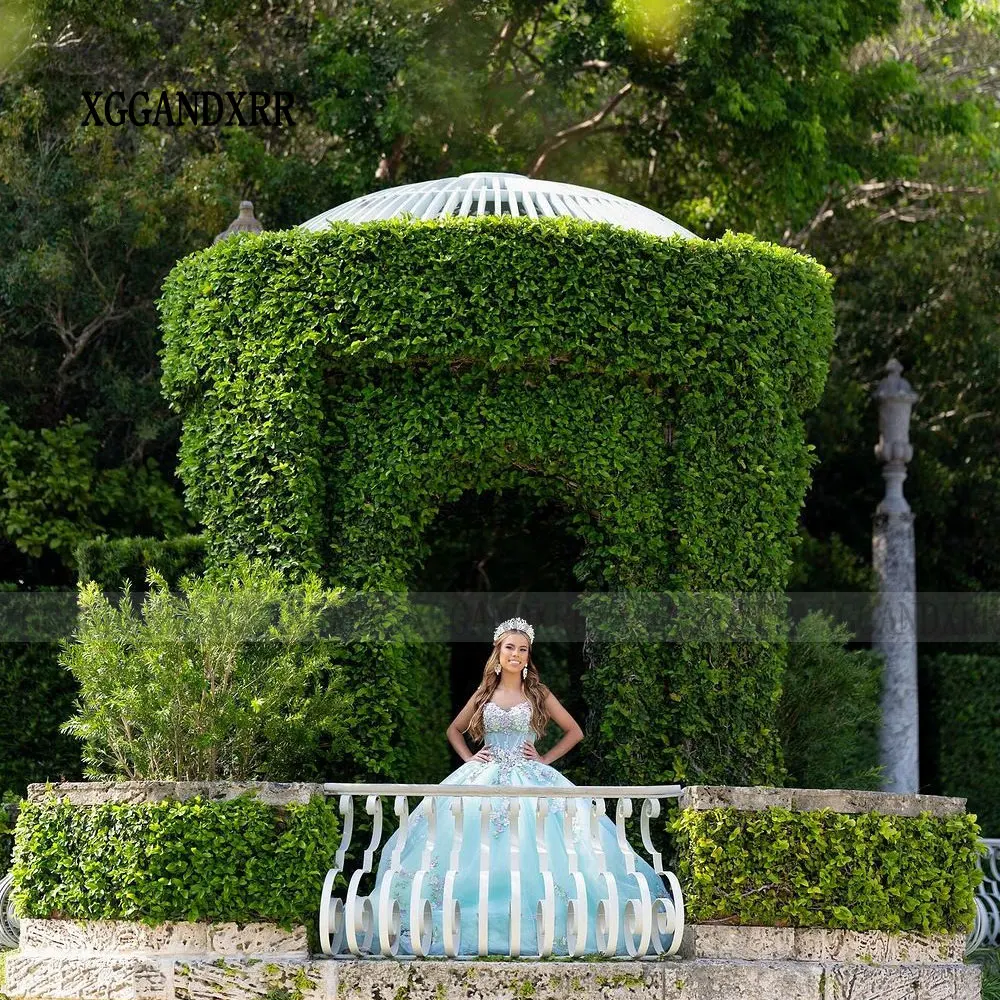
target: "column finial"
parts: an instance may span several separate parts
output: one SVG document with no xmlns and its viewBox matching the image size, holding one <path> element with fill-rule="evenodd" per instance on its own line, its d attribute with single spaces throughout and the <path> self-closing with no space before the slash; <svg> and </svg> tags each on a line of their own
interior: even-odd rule
<svg viewBox="0 0 1000 1000">
<path fill-rule="evenodd" d="M 239 232 L 249 232 L 258 233 L 263 231 L 263 227 L 254 215 L 253 203 L 247 199 L 240 202 L 239 214 L 228 227 L 214 238 L 213 243 L 217 243 Z"/>
</svg>

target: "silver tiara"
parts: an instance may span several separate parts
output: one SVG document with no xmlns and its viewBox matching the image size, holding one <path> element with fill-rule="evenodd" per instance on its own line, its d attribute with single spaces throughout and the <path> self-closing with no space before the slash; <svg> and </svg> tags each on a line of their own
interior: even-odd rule
<svg viewBox="0 0 1000 1000">
<path fill-rule="evenodd" d="M 495 629 L 493 638 L 494 644 L 506 631 L 518 631 L 527 635 L 529 639 L 529 644 L 533 644 L 534 638 L 534 630 L 532 626 L 522 618 L 516 617 L 503 622 Z"/>
</svg>

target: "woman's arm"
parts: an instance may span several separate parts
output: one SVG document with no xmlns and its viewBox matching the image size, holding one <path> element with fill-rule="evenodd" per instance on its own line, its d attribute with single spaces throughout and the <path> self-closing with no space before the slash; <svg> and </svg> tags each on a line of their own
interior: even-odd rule
<svg viewBox="0 0 1000 1000">
<path fill-rule="evenodd" d="M 474 712 L 473 704 L 475 696 L 474 694 L 447 728 L 447 738 L 452 747 L 463 761 L 467 762 L 475 756 L 469 749 L 464 734 L 472 720 Z"/>
<path fill-rule="evenodd" d="M 583 730 L 571 715 L 550 691 L 547 696 L 545 706 L 551 718 L 565 733 L 560 740 L 544 755 L 540 758 L 543 763 L 550 764 L 567 753 L 583 739 Z"/>
</svg>

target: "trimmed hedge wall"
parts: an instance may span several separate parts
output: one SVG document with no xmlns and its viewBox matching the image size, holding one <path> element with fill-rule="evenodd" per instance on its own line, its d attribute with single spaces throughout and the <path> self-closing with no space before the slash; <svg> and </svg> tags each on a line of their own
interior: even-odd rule
<svg viewBox="0 0 1000 1000">
<path fill-rule="evenodd" d="M 18 808 L 16 801 L 8 801 L 8 797 L 4 796 L 3 801 L 0 801 L 0 877 L 4 876 L 10 868 L 13 848 L 13 837 Z"/>
<path fill-rule="evenodd" d="M 151 567 L 157 571 L 174 587 L 184 575 L 201 574 L 204 567 L 205 543 L 201 535 L 185 535 L 165 540 L 147 537 L 99 539 L 81 543 L 76 550 L 79 583 L 96 581 L 103 590 L 121 590 L 125 580 L 130 581 L 134 592 L 147 590 L 147 572 Z"/>
<path fill-rule="evenodd" d="M 979 852 L 976 818 L 968 815 L 938 818 L 925 814 L 914 818 L 867 813 L 850 816 L 825 810 L 797 812 L 778 807 L 756 812 L 722 808 L 703 811 L 683 810 L 673 828 L 677 835 L 678 875 L 684 888 L 688 917 L 694 922 L 720 921 L 742 924 L 925 932 L 968 932 L 974 917 L 973 892 L 982 875 L 975 863 Z"/>
<path fill-rule="evenodd" d="M 15 833 L 14 865 L 17 909 L 21 916 L 42 918 L 141 920 L 148 923 L 187 920 L 237 921 L 270 920 L 286 926 L 306 922 L 317 912 L 323 880 L 334 859 L 339 840 L 339 818 L 321 795 L 306 805 L 269 806 L 248 795 L 220 802 L 197 799 L 133 804 L 111 803 L 83 807 L 52 797 L 44 801 L 23 804 Z"/>
<path fill-rule="evenodd" d="M 179 469 L 189 506 L 204 523 L 208 563 L 225 563 L 243 551 L 297 572 L 314 570 L 343 586 L 405 592 L 428 553 L 425 535 L 439 508 L 468 491 L 516 489 L 563 508 L 584 552 L 573 572 L 588 591 L 783 592 L 812 457 L 805 440 L 801 413 L 816 403 L 823 388 L 834 328 L 829 276 L 818 264 L 787 249 L 732 234 L 717 242 L 669 240 L 583 221 L 488 218 L 417 223 L 399 221 L 232 238 L 183 260 L 168 277 L 162 300 L 164 393 L 184 420 Z M 645 641 L 672 637 L 628 606 L 600 624 L 592 614 L 585 688 L 593 722 L 587 743 L 605 781 L 726 780 L 747 784 L 781 781 L 775 714 L 785 653 L 780 606 L 762 623 L 772 638 L 739 642 L 727 627 L 691 643 Z M 375 649 L 359 675 L 374 707 L 392 697 L 396 668 Z"/>
<path fill-rule="evenodd" d="M 80 745 L 74 738 L 60 732 L 60 727 L 72 714 L 78 687 L 72 675 L 58 663 L 59 646 L 56 642 L 0 643 L 0 700 L 6 720 L 0 745 L 0 792 L 9 791 L 23 796 L 29 783 L 76 779 L 82 772 Z"/>
<path fill-rule="evenodd" d="M 986 837 L 1000 837 L 1000 754 L 997 750 L 997 721 L 1000 717 L 1000 656 L 943 653 L 933 657 L 922 658 L 920 663 L 922 747 L 928 752 L 921 762 L 924 774 L 935 791 L 940 794 L 967 797 L 969 811 L 976 815 Z"/>
<path fill-rule="evenodd" d="M 399 651 L 399 673 L 402 691 L 400 709 L 393 720 L 393 727 L 398 734 L 398 744 L 395 748 L 388 773 L 395 782 L 435 783 L 446 777 L 451 769 L 451 749 L 445 734 L 452 717 L 449 674 L 450 648 L 445 642 L 415 641 Z M 419 608 L 412 613 L 425 641 L 442 627 L 442 617 L 437 609 Z M 362 732 L 366 727 L 366 719 L 358 718 L 358 727 Z"/>
<path fill-rule="evenodd" d="M 0 642 L 0 746 L 0 798 L 8 792 L 20 797 L 25 793 L 28 783 L 61 780 L 72 780 L 80 776 L 82 768 L 79 742 L 59 730 L 72 713 L 78 688 L 73 676 L 58 663 L 59 644 L 56 640 L 71 619 L 72 597 L 57 587 L 42 587 L 29 592 L 19 590 L 15 583 L 0 583 L 0 593 L 17 594 L 17 599 L 4 609 L 1 624 L 5 635 L 16 641 Z"/>
<path fill-rule="evenodd" d="M 779 714 L 785 763 L 789 773 L 786 786 L 805 788 L 880 789 L 880 776 L 878 736 L 881 716 L 880 698 L 884 665 L 883 656 L 871 650 L 847 648 L 853 637 L 848 628 L 825 613 L 812 611 L 797 623 L 794 638 L 790 643 Z"/>
</svg>

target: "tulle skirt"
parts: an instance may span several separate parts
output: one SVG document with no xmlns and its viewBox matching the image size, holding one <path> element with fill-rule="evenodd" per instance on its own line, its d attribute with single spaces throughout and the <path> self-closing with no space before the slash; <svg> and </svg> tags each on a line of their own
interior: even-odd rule
<svg viewBox="0 0 1000 1000">
<path fill-rule="evenodd" d="M 645 859 L 619 843 L 617 827 L 611 817 L 592 811 L 593 799 L 558 798 L 558 789 L 575 787 L 557 769 L 537 761 L 523 760 L 514 748 L 490 762 L 466 762 L 440 783 L 444 786 L 499 785 L 498 797 L 464 797 L 456 820 L 456 796 L 427 797 L 409 814 L 405 840 L 397 858 L 400 830 L 393 834 L 382 849 L 372 901 L 375 921 L 373 949 L 379 949 L 380 930 L 398 940 L 398 955 L 537 955 L 548 941 L 547 953 L 555 955 L 605 953 L 623 955 L 651 951 L 648 931 L 644 945 L 639 911 L 657 912 L 656 899 L 668 896 L 664 882 Z M 537 798 L 503 796 L 502 786 L 551 787 L 553 797 Z M 432 801 L 436 815 L 430 824 Z"/>
</svg>

